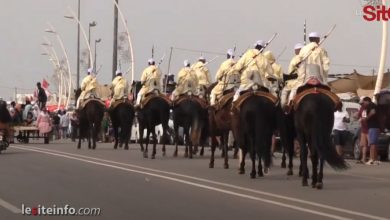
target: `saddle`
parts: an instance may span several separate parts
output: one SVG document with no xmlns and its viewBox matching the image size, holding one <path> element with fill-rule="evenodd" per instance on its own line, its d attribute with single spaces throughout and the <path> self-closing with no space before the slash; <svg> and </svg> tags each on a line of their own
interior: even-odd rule
<svg viewBox="0 0 390 220">
<path fill-rule="evenodd" d="M 234 91 L 223 95 L 218 101 L 215 106 L 215 110 L 217 111 L 222 109 L 232 100 L 235 93 Z"/>
<path fill-rule="evenodd" d="M 126 104 L 131 106 L 133 104 L 126 98 L 121 98 L 123 99 L 116 100 L 112 103 L 111 104 L 110 108 L 111 110 L 115 109 L 118 105 L 122 104 Z"/>
<path fill-rule="evenodd" d="M 79 109 L 81 110 L 82 109 L 86 106 L 89 102 L 94 101 L 98 102 L 100 104 L 105 108 L 105 104 L 101 99 L 95 98 L 91 98 L 87 99 L 81 102 L 80 105 Z"/>
<path fill-rule="evenodd" d="M 177 100 L 176 99 L 173 103 L 173 106 L 177 106 L 178 105 L 185 100 L 190 99 L 198 103 L 203 109 L 207 109 L 208 108 L 208 104 L 206 100 L 202 98 L 196 97 L 198 96 L 181 95 L 180 95 Z"/>
<path fill-rule="evenodd" d="M 249 97 L 256 96 L 263 97 L 267 99 L 272 102 L 275 106 L 278 105 L 279 101 L 279 99 L 275 96 L 268 92 L 264 91 L 249 91 L 251 90 L 244 92 L 233 104 L 232 109 L 238 111 L 239 111 L 241 106 Z"/>
<path fill-rule="evenodd" d="M 169 106 L 173 105 L 172 104 L 171 100 L 166 96 L 162 94 L 161 93 L 157 94 L 153 92 L 146 94 L 144 98 L 141 101 L 140 106 L 141 110 L 145 106 L 153 99 L 158 97 L 161 98 L 166 101 Z"/>
<path fill-rule="evenodd" d="M 327 96 L 333 101 L 334 105 L 334 109 L 336 110 L 342 103 L 341 104 L 341 99 L 334 93 L 330 91 L 330 87 L 323 85 L 319 86 L 315 86 L 315 87 L 308 86 L 304 86 L 298 89 L 297 95 L 295 97 L 292 101 L 292 103 L 290 107 L 291 110 L 293 107 L 294 111 L 296 111 L 300 103 L 304 97 L 310 94 L 323 94 Z"/>
</svg>

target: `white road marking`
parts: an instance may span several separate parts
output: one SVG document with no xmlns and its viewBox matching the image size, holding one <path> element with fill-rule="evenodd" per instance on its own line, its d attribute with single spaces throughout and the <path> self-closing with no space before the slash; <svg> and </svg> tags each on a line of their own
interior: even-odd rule
<svg viewBox="0 0 390 220">
<path fill-rule="evenodd" d="M 16 214 L 18 214 L 22 212 L 22 210 L 15 206 L 0 198 L 0 206 L 1 206 L 6 209 Z"/>
<path fill-rule="evenodd" d="M 389 220 L 389 218 L 386 218 L 369 214 L 341 208 L 336 207 L 301 199 L 276 194 L 244 187 L 234 185 L 202 178 L 195 177 L 177 173 L 173 172 L 158 170 L 159 169 L 148 168 L 136 165 L 108 160 L 103 159 L 94 157 L 87 156 L 79 154 L 74 154 L 55 150 L 19 145 L 23 147 L 22 149 L 28 148 L 35 149 L 39 151 L 43 151 L 54 152 L 73 156 L 95 160 L 103 162 L 115 164 L 129 167 L 141 169 L 158 173 L 162 174 L 166 174 L 174 176 L 179 177 L 190 179 L 206 183 L 217 185 L 248 192 L 254 193 L 271 197 L 299 203 L 307 205 L 321 208 L 339 212 L 352 215 L 363 217 L 376 220 Z"/>
<path fill-rule="evenodd" d="M 147 175 L 159 178 L 192 186 L 226 194 L 248 199 L 262 202 L 278 206 L 295 210 L 316 215 L 321 216 L 327 217 L 332 219 L 343 220 L 351 220 L 353 219 L 340 216 L 318 211 L 316 211 L 301 207 L 287 204 L 271 200 L 258 197 L 252 196 L 223 189 L 206 185 L 188 181 L 186 180 L 165 176 L 158 174 L 137 170 L 121 167 L 105 163 L 89 160 L 84 159 L 63 154 L 34 149 L 26 147 L 19 147 L 13 146 L 13 148 L 41 153 L 65 158 L 84 162 L 88 163 L 116 169 L 140 174 Z"/>
</svg>

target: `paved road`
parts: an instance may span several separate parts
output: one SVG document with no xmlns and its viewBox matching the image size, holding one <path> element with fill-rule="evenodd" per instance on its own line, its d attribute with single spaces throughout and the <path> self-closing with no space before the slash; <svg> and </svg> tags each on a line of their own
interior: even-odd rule
<svg viewBox="0 0 390 220">
<path fill-rule="evenodd" d="M 172 158 L 173 148 L 168 146 L 167 156 L 163 158 L 159 147 L 156 160 L 142 158 L 138 145 L 132 145 L 130 150 L 113 150 L 110 144 L 99 144 L 97 150 L 89 150 L 84 147 L 78 151 L 74 143 L 66 142 L 47 144 L 14 145 L 0 156 L 0 219 L 30 219 L 34 217 L 21 215 L 22 203 L 26 207 L 34 207 L 41 205 L 48 207 L 69 205 L 76 208 L 101 208 L 101 215 L 97 217 L 64 217 L 42 216 L 34 219 L 156 219 L 164 220 L 187 219 L 300 219 L 390 219 L 390 163 L 383 163 L 378 166 L 357 165 L 350 161 L 351 169 L 340 173 L 326 167 L 323 191 L 301 186 L 300 180 L 296 175 L 291 177 L 285 175 L 286 170 L 279 167 L 281 161 L 277 158 L 269 176 L 253 180 L 249 178 L 248 166 L 246 175 L 237 175 L 237 160 L 230 159 L 230 170 L 223 169 L 222 159 L 217 158 L 214 170 L 208 168 L 208 149 L 204 157 L 198 156 L 191 160 L 183 158 L 183 150 L 181 150 L 178 158 Z"/>
</svg>

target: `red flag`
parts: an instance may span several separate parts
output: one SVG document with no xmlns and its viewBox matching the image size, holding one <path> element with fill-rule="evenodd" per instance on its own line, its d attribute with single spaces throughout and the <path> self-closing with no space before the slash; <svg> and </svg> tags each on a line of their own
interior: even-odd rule
<svg viewBox="0 0 390 220">
<path fill-rule="evenodd" d="M 49 85 L 49 83 L 44 79 L 43 78 L 42 84 L 42 88 L 47 89 L 48 89 Z"/>
</svg>

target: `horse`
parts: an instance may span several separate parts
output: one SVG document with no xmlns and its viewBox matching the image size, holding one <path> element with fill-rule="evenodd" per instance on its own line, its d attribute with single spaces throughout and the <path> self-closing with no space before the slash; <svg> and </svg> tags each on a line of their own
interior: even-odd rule
<svg viewBox="0 0 390 220">
<path fill-rule="evenodd" d="M 79 150 L 81 147 L 81 139 L 85 137 L 88 139 L 88 148 L 96 149 L 96 144 L 97 136 L 101 129 L 101 123 L 104 113 L 105 106 L 99 101 L 94 99 L 86 102 L 86 103 L 82 109 L 77 110 L 80 121 L 79 131 L 80 131 L 79 139 L 77 147 Z M 81 93 L 81 89 L 77 89 L 75 93 L 75 99 L 77 100 Z M 92 139 L 92 148 L 91 145 L 91 137 Z"/>
<path fill-rule="evenodd" d="M 232 111 L 233 117 L 232 126 L 234 135 L 240 147 L 240 159 L 239 174 L 245 174 L 245 158 L 248 151 L 249 151 L 252 164 L 252 170 L 250 174 L 250 178 L 256 178 L 256 155 L 259 159 L 258 166 L 258 176 L 261 177 L 268 173 L 271 162 L 271 148 L 272 136 L 276 128 L 276 108 L 277 98 L 270 95 L 267 89 L 261 87 L 260 90 L 252 91 L 248 91 L 242 95 L 234 104 Z M 238 110 L 235 106 L 241 102 Z M 262 166 L 262 159 L 264 162 L 264 173 Z M 243 95 L 248 96 L 244 99 Z"/>
<path fill-rule="evenodd" d="M 376 102 L 377 100 L 377 105 L 376 114 L 378 115 L 380 124 L 380 128 L 383 132 L 384 129 L 386 129 L 390 130 L 390 91 L 388 90 L 384 90 L 377 94 L 375 94 Z"/>
<path fill-rule="evenodd" d="M 152 134 L 153 140 L 153 150 L 151 158 L 155 160 L 157 139 L 155 127 L 161 124 L 163 129 L 162 140 L 163 148 L 162 146 L 163 156 L 167 155 L 165 145 L 168 139 L 168 135 L 167 133 L 169 128 L 168 125 L 170 113 L 170 104 L 167 100 L 168 98 L 163 97 L 163 95 L 154 93 L 157 91 L 153 91 L 152 93 L 146 94 L 143 101 L 141 101 L 141 105 L 145 105 L 138 110 L 137 115 L 139 126 L 140 142 L 141 150 L 143 153 L 144 158 L 148 158 L 148 147 L 150 134 Z M 142 86 L 139 81 L 133 84 L 133 91 L 137 94 Z M 146 142 L 146 147 L 143 146 L 144 140 L 144 129 L 148 130 L 147 131 Z M 147 101 L 145 104 L 145 99 Z"/>
<path fill-rule="evenodd" d="M 295 108 L 294 113 L 294 122 L 297 138 L 299 142 L 301 151 L 302 181 L 302 186 L 308 186 L 308 181 L 309 173 L 307 164 L 308 150 L 310 150 L 312 165 L 312 182 L 311 184 L 313 188 L 322 189 L 323 187 L 323 171 L 324 161 L 327 161 L 331 167 L 337 170 L 347 169 L 346 163 L 342 157 L 338 155 L 335 148 L 332 144 L 331 137 L 331 133 L 333 128 L 334 118 L 335 102 L 328 95 L 318 91 L 316 86 L 309 85 L 299 88 L 297 94 L 309 88 L 315 87 L 312 93 L 303 96 Z M 318 161 L 319 163 L 319 172 L 318 169 Z"/>
<path fill-rule="evenodd" d="M 197 147 L 205 141 L 204 139 L 207 137 L 208 119 L 208 114 L 207 109 L 200 103 L 202 102 L 206 103 L 206 101 L 197 97 L 190 95 L 181 95 L 178 99 L 174 105 L 173 110 L 173 116 L 175 136 L 175 147 L 174 156 L 177 157 L 178 151 L 178 147 L 179 137 L 178 133 L 179 127 L 183 127 L 184 132 L 185 146 L 185 157 L 193 158 L 193 151 L 192 147 L 195 146 L 195 152 L 197 151 Z"/>
<path fill-rule="evenodd" d="M 209 168 L 214 168 L 214 156 L 216 147 L 218 144 L 216 137 L 219 136 L 221 141 L 222 149 L 222 156 L 224 159 L 224 168 L 227 169 L 229 168 L 228 159 L 228 141 L 229 133 L 231 130 L 232 125 L 231 112 L 230 114 L 231 109 L 232 101 L 234 93 L 234 87 L 223 92 L 223 96 L 220 98 L 220 102 L 217 105 L 219 109 L 211 108 L 209 110 L 209 134 L 211 138 L 211 155 L 210 159 Z M 237 158 L 237 154 L 238 150 L 236 147 L 234 153 L 234 158 Z M 213 87 L 217 84 L 215 84 L 211 87 Z"/>
<path fill-rule="evenodd" d="M 120 103 L 116 105 L 115 102 L 113 105 L 115 106 L 111 109 L 109 109 L 109 112 L 113 127 L 115 140 L 114 149 L 117 149 L 118 143 L 119 141 L 119 147 L 122 147 L 123 143 L 125 145 L 124 149 L 127 150 L 129 149 L 128 144 L 129 146 L 129 141 L 131 134 L 132 125 L 135 111 L 133 106 L 126 100 L 119 100 Z M 119 129 L 120 127 L 120 131 L 119 133 Z"/>
</svg>

